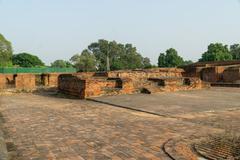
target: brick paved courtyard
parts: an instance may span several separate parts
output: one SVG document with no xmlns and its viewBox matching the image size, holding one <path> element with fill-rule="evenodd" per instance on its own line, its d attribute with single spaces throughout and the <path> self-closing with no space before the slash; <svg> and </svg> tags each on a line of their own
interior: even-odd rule
<svg viewBox="0 0 240 160">
<path fill-rule="evenodd" d="M 115 101 L 110 97 L 99 99 L 105 102 L 114 102 L 115 106 L 90 101 L 73 99 L 61 98 L 59 96 L 44 94 L 25 94 L 3 95 L 0 98 L 0 111 L 5 122 L 4 127 L 7 135 L 7 139 L 16 145 L 17 154 L 17 159 L 22 160 L 26 160 L 30 159 L 35 160 L 76 160 L 89 159 L 98 160 L 113 159 L 117 160 L 124 159 L 160 159 L 167 160 L 172 158 L 179 159 L 183 159 L 172 146 L 166 151 L 163 147 L 168 141 L 181 139 L 189 142 L 195 138 L 205 136 L 210 133 L 217 133 L 224 132 L 225 129 L 239 132 L 240 112 L 240 89 L 228 89 L 218 88 L 209 90 L 199 91 L 168 93 L 149 95 L 134 95 L 114 97 Z M 142 109 L 159 115 L 132 110 L 131 108 L 136 109 Z M 117 107 L 117 104 L 129 107 L 129 109 Z M 213 105 L 206 105 L 208 100 Z M 163 102 L 162 98 L 166 99 Z"/>
</svg>

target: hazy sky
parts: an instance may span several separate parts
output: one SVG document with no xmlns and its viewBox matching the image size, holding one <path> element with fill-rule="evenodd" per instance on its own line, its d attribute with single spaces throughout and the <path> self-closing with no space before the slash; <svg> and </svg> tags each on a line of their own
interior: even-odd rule
<svg viewBox="0 0 240 160">
<path fill-rule="evenodd" d="M 151 58 L 152 62 L 156 64 L 159 53 L 171 47 L 176 48 L 181 56 L 187 59 L 197 60 L 206 49 L 208 44 L 212 42 L 220 42 L 228 44 L 240 43 L 240 4 L 239 0 L 0 0 L 0 31 L 7 39 L 11 41 L 14 49 L 14 53 L 25 52 L 29 52 L 37 55 L 48 64 L 57 59 L 63 59 L 67 60 L 74 54 L 79 53 L 91 43 L 100 39 L 115 40 L 122 43 L 130 43 L 134 44 L 142 55 Z"/>
</svg>

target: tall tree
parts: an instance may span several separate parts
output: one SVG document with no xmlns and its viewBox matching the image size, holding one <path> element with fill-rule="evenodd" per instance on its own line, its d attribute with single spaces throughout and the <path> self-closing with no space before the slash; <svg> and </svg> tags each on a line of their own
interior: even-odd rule
<svg viewBox="0 0 240 160">
<path fill-rule="evenodd" d="M 158 58 L 158 67 L 166 67 L 167 66 L 166 63 L 166 57 L 165 53 L 160 53 L 159 57 Z"/>
<path fill-rule="evenodd" d="M 95 71 L 97 68 L 97 63 L 96 58 L 89 50 L 85 49 L 81 54 L 77 54 L 73 56 L 70 60 L 77 69 L 78 71 L 82 72 Z"/>
<path fill-rule="evenodd" d="M 178 55 L 178 53 L 175 49 L 171 48 L 167 50 L 166 49 L 166 53 L 160 53 L 158 60 L 158 66 L 161 67 L 176 67 L 184 64 L 184 61 L 182 57 Z"/>
<path fill-rule="evenodd" d="M 208 46 L 208 50 L 204 53 L 203 52 L 202 57 L 199 61 L 203 62 L 208 61 L 221 61 L 232 60 L 232 55 L 230 53 L 227 45 L 223 45 L 222 43 L 212 43 Z"/>
<path fill-rule="evenodd" d="M 240 44 L 233 44 L 235 45 L 231 45 L 230 48 L 230 52 L 234 60 L 240 60 Z"/>
<path fill-rule="evenodd" d="M 17 65 L 21 67 L 39 67 L 44 66 L 44 64 L 37 56 L 27 53 L 21 53 L 19 54 L 13 55 L 13 59 L 12 57 L 13 63 L 15 65 Z"/>
<path fill-rule="evenodd" d="M 131 69 L 141 68 L 145 68 L 145 67 L 147 60 L 142 57 L 140 53 L 138 53 L 136 47 L 133 47 L 132 44 L 125 44 L 118 43 L 115 41 L 100 40 L 97 42 L 93 43 L 88 46 L 89 51 L 94 54 L 98 62 L 98 70 L 103 71 L 107 70 L 107 65 L 108 61 L 107 61 L 109 58 L 109 63 L 111 71 L 112 70 Z M 149 68 L 149 64 L 147 64 L 148 66 Z"/>
<path fill-rule="evenodd" d="M 51 62 L 51 67 L 62 68 L 67 68 L 72 67 L 72 64 L 70 62 L 63 60 L 55 60 L 52 64 Z"/>
<path fill-rule="evenodd" d="M 12 64 L 12 55 L 13 53 L 11 43 L 7 40 L 5 38 L 1 33 L 0 36 L 0 67 L 4 67 L 11 66 Z"/>
</svg>

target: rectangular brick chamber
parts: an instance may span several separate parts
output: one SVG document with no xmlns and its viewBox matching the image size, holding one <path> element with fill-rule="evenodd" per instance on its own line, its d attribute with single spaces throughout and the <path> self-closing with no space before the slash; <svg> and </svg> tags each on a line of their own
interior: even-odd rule
<svg viewBox="0 0 240 160">
<path fill-rule="evenodd" d="M 113 71 L 107 72 L 101 72 L 97 73 L 93 72 L 63 75 L 59 75 L 58 86 L 59 91 L 75 96 L 77 96 L 82 99 L 92 97 L 96 97 L 105 95 L 109 95 L 130 94 L 142 92 L 145 93 L 152 93 L 172 91 L 183 90 L 195 89 L 199 89 L 204 88 L 209 86 L 198 78 L 191 77 L 189 78 L 185 78 L 182 76 L 185 70 L 174 68 L 155 68 L 157 69 L 139 70 Z"/>
<path fill-rule="evenodd" d="M 230 85 L 233 84 L 240 84 L 240 77 L 239 73 L 240 67 L 240 63 L 239 59 L 238 61 L 234 60 L 236 61 L 227 61 L 207 62 L 200 62 L 185 66 L 181 67 L 185 70 L 184 76 L 191 77 L 198 77 L 202 80 L 206 82 L 208 82 L 212 84 L 212 86 L 217 86 L 221 84 L 229 84 L 223 86 L 239 86 L 237 85 Z"/>
<path fill-rule="evenodd" d="M 58 79 L 59 75 L 64 74 L 66 73 L 58 73 L 40 74 L 35 74 L 25 73 L 27 74 L 22 73 L 20 74 L 0 74 L 0 90 L 10 89 L 21 90 L 31 91 L 35 90 L 39 87 L 52 87 L 57 88 L 58 86 Z"/>
</svg>

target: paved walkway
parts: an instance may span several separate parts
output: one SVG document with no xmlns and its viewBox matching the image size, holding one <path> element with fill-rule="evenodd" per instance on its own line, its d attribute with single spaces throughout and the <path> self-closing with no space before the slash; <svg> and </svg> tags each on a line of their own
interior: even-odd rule
<svg viewBox="0 0 240 160">
<path fill-rule="evenodd" d="M 195 122 L 194 117 L 188 116 L 177 118 L 171 118 L 152 115 L 111 106 L 88 101 L 69 99 L 63 99 L 55 97 L 50 97 L 38 95 L 26 94 L 20 94 L 9 96 L 0 96 L 0 110 L 5 120 L 5 127 L 9 137 L 9 140 L 13 141 L 17 148 L 18 155 L 17 159 L 22 160 L 77 160 L 90 159 L 95 160 L 115 159 L 113 160 L 130 159 L 137 159 L 141 160 L 154 159 L 159 159 L 168 160 L 169 158 L 162 148 L 163 144 L 170 139 L 194 136 L 202 136 L 207 134 L 206 131 L 211 132 L 219 132 L 221 127 L 210 125 L 204 121 L 201 123 Z M 239 122 L 240 111 L 229 112 L 235 117 L 235 122 Z M 211 117 L 211 115 L 204 115 L 198 119 L 205 117 Z M 212 123 L 215 122 L 210 118 Z M 230 120 L 234 122 L 234 118 Z"/>
<path fill-rule="evenodd" d="M 211 89 L 184 91 L 164 93 L 160 93 L 148 95 L 144 94 L 121 95 L 116 98 L 115 96 L 107 96 L 94 98 L 90 98 L 103 103 L 126 107 L 133 109 L 145 111 L 161 115 L 176 116 L 180 114 L 193 113 L 212 111 L 218 111 L 235 108 L 240 108 L 240 88 L 211 88 Z"/>
</svg>

